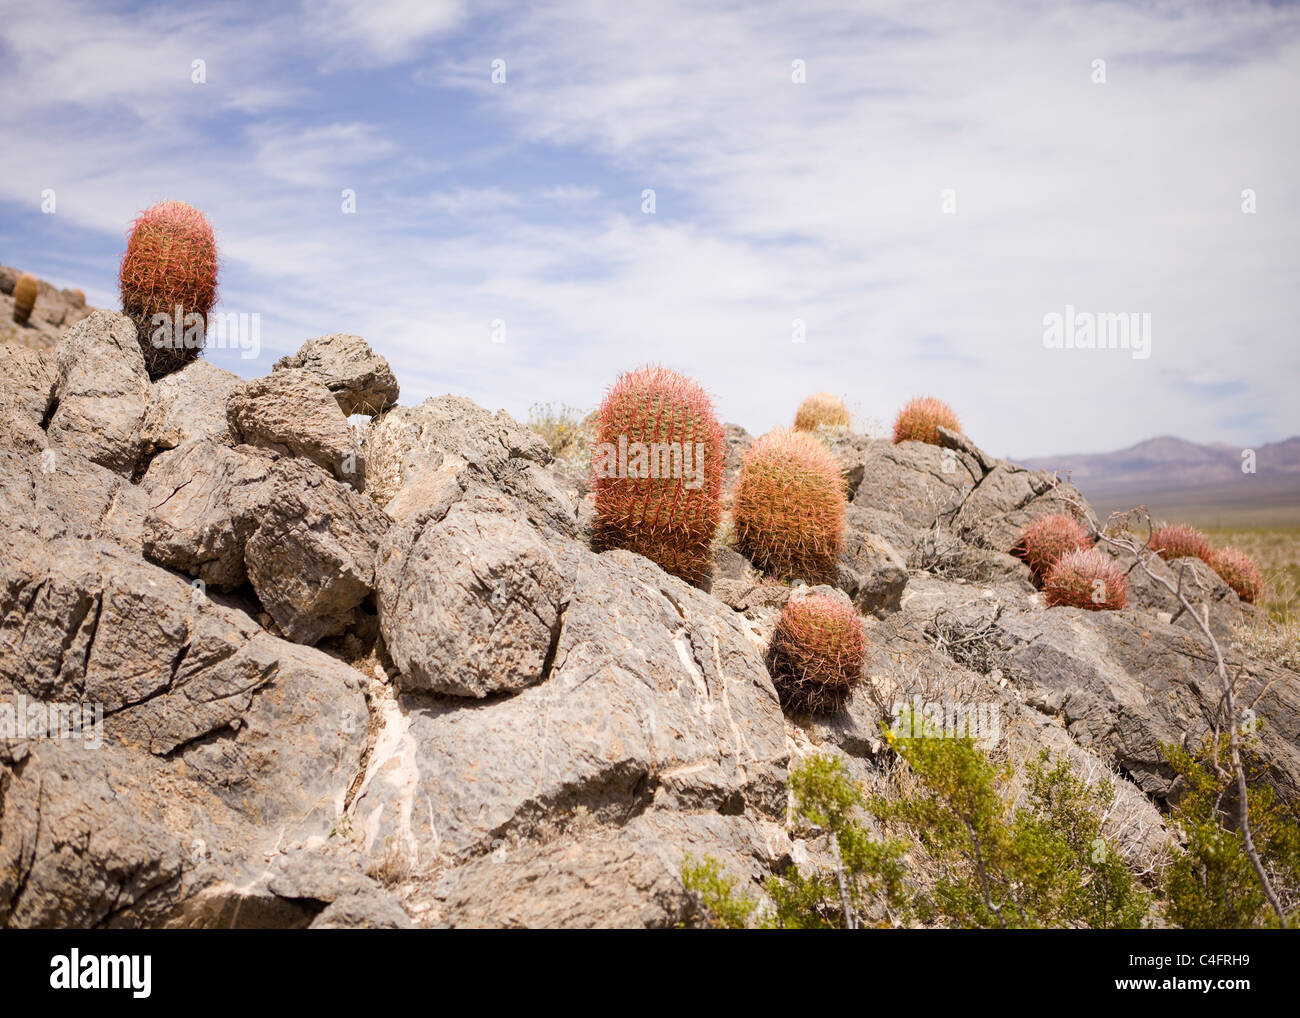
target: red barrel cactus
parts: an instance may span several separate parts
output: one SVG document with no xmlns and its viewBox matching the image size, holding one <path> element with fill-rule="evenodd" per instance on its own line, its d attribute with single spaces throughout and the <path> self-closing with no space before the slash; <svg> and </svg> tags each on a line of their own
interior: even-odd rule
<svg viewBox="0 0 1300 1018">
<path fill-rule="evenodd" d="M 750 558 L 755 566 L 782 579 L 802 579 L 811 584 L 833 578 L 842 545 L 846 499 L 839 465 L 822 443 L 806 432 L 779 430 L 759 438 L 745 453 L 733 500 L 732 513 L 737 549 Z"/>
<path fill-rule="evenodd" d="M 1030 567 L 1036 578 L 1042 579 L 1061 556 L 1067 552 L 1091 547 L 1091 541 L 1086 531 L 1074 518 L 1063 514 L 1054 514 L 1037 519 L 1022 534 L 1015 549 Z"/>
<path fill-rule="evenodd" d="M 647 367 L 623 374 L 610 389 L 600 407 L 592 450 L 592 464 L 596 517 L 593 541 L 599 550 L 621 548 L 641 554 L 687 582 L 699 583 L 710 573 L 713 540 L 722 513 L 721 490 L 725 454 L 723 434 L 708 394 L 693 380 L 661 367 Z"/>
<path fill-rule="evenodd" d="M 1095 611 L 1123 609 L 1127 601 L 1127 582 L 1124 573 L 1111 557 L 1096 548 L 1069 550 L 1061 556 L 1048 572 L 1043 587 L 1045 602 L 1049 607 L 1068 606 Z"/>
<path fill-rule="evenodd" d="M 820 712 L 837 710 L 847 701 L 864 674 L 867 644 L 862 621 L 852 606 L 830 596 L 814 595 L 788 601 L 778 620 L 766 654 L 766 662 L 783 707 L 799 711 Z"/>
<path fill-rule="evenodd" d="M 155 379 L 177 370 L 200 356 L 209 314 L 217 296 L 218 266 L 214 232 L 204 214 L 184 202 L 166 201 L 149 208 L 134 221 L 120 268 L 120 289 L 124 313 L 136 323 L 138 339 L 150 377 Z M 156 316 L 167 316 L 163 325 Z"/>
<path fill-rule="evenodd" d="M 1265 589 L 1265 583 L 1262 572 L 1253 558 L 1237 549 L 1229 547 L 1216 552 L 1210 564 L 1214 570 L 1234 591 L 1242 601 L 1253 604 L 1262 599 Z"/>
<path fill-rule="evenodd" d="M 895 421 L 893 439 L 895 444 L 907 440 L 920 441 L 935 445 L 941 445 L 938 430 L 941 426 L 960 433 L 960 426 L 956 415 L 948 405 L 934 398 L 923 397 L 911 400 L 902 408 Z"/>
</svg>

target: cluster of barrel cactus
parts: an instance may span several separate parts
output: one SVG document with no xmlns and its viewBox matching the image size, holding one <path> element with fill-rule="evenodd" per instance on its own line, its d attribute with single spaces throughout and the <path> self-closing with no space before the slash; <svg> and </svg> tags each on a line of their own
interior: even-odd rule
<svg viewBox="0 0 1300 1018">
<path fill-rule="evenodd" d="M 147 209 L 134 222 L 120 269 L 120 289 L 124 313 L 136 324 L 138 339 L 150 377 L 155 379 L 179 369 L 200 356 L 209 313 L 216 300 L 218 270 L 215 237 L 211 226 L 202 212 L 180 201 L 166 201 Z M 160 326 L 157 316 L 166 316 L 167 326 Z"/>
<path fill-rule="evenodd" d="M 1234 548 L 1216 549 L 1201 532 L 1186 524 L 1167 524 L 1154 531 L 1149 546 L 1166 560 L 1190 557 L 1202 560 L 1230 586 L 1242 601 L 1255 603 L 1264 597 L 1265 583 L 1262 572 L 1256 562 L 1249 555 Z"/>
<path fill-rule="evenodd" d="M 1038 519 L 1023 531 L 1015 550 L 1030 567 L 1036 579 L 1041 581 L 1065 552 L 1089 548 L 1092 543 L 1086 531 L 1073 517 L 1062 514 L 1054 514 Z"/>
</svg>

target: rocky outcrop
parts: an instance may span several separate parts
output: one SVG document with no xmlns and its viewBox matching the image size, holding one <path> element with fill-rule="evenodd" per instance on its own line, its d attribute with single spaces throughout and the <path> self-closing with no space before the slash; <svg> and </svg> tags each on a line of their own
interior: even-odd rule
<svg viewBox="0 0 1300 1018">
<path fill-rule="evenodd" d="M 274 370 L 303 369 L 323 383 L 336 399 L 342 412 L 348 416 L 359 414 L 373 416 L 396 404 L 399 393 L 398 383 L 386 359 L 376 354 L 361 336 L 346 334 L 334 334 L 309 340 L 294 355 L 283 358 L 275 364 Z"/>
<path fill-rule="evenodd" d="M 884 795 L 892 780 L 883 732 L 903 704 L 937 705 L 973 716 L 989 751 L 1012 766 L 1001 793 L 1024 802 L 1026 766 L 1044 751 L 1112 790 L 1103 831 L 1137 870 L 1150 871 L 1172 848 L 1161 809 L 1180 794 L 1161 747 L 1196 743 L 1214 722 L 1221 688 L 1196 621 L 1126 553 L 1112 552 L 1129 576 L 1129 607 L 1106 613 L 1047 607 L 1014 547 L 1025 524 L 1051 511 L 1090 512 L 1068 483 L 988 456 L 963 435 L 941 431 L 939 446 L 825 432 L 850 499 L 836 586 L 790 586 L 760 574 L 720 536 L 705 590 L 690 586 L 629 551 L 595 552 L 586 538 L 592 508 L 575 459 L 557 470 L 544 440 L 506 415 L 450 395 L 402 408 L 389 365 L 356 336 L 322 336 L 249 383 L 200 361 L 150 385 L 122 316 L 98 311 L 71 328 L 55 354 L 1 349 L 0 558 L 0 926 L 667 927 L 696 922 L 698 902 L 681 885 L 683 860 L 713 856 L 761 897 L 764 878 L 822 849 L 787 824 L 791 762 L 812 753 L 836 753 L 856 778 Z M 835 713 L 783 715 L 763 654 L 786 602 L 817 594 L 855 605 L 868 639 L 866 674 L 846 704 Z M 1279 797 L 1300 802 L 1300 676 L 1229 649 L 1241 707 L 1264 721 L 1258 744 Z M 1189 589 L 1224 646 L 1252 611 L 1201 562 L 1155 562 L 1152 571 Z M 733 480 L 750 436 L 729 425 L 727 475 Z M 347 423 L 352 413 L 374 414 L 362 429 Z"/>
</svg>

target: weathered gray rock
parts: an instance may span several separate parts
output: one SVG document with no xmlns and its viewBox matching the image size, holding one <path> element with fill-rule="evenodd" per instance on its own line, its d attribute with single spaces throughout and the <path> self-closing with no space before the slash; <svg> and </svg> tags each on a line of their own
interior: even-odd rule
<svg viewBox="0 0 1300 1018">
<path fill-rule="evenodd" d="M 386 359 L 376 354 L 362 337 L 349 334 L 333 334 L 308 340 L 294 355 L 283 358 L 275 364 L 273 370 L 302 369 L 317 377 L 334 396 L 344 414 L 350 416 L 354 414 L 375 415 L 396 404 L 399 394 L 398 383 Z"/>
<path fill-rule="evenodd" d="M 1027 526 L 1040 517 L 1056 513 L 1072 515 L 1074 506 L 1086 506 L 1086 502 L 1075 487 L 1046 471 L 1032 471 L 1000 461 L 996 468 L 985 477 L 963 502 L 950 521 L 951 529 L 970 544 L 1009 553 Z"/>
<path fill-rule="evenodd" d="M 873 440 L 863 435 L 855 434 L 845 429 L 823 429 L 818 434 L 828 446 L 829 450 L 839 466 L 845 485 L 846 498 L 852 500 L 865 475 L 865 462 L 864 451 L 872 446 Z"/>
<path fill-rule="evenodd" d="M 379 619 L 389 653 L 401 671 L 400 686 L 407 691 L 429 691 L 481 698 L 495 693 L 512 692 L 545 680 L 574 578 L 512 501 L 500 494 L 485 492 L 456 501 L 444 513 L 422 512 L 395 527 L 383 545 L 378 572 Z"/>
<path fill-rule="evenodd" d="M 671 928 L 696 916 L 696 904 L 682 886 L 680 874 L 685 856 L 717 858 L 735 877 L 754 879 L 789 859 L 789 840 L 780 826 L 737 816 L 655 813 L 636 818 L 620 830 L 596 832 L 585 837 L 497 852 L 452 871 L 440 886 L 447 922 L 459 928 Z"/>
<path fill-rule="evenodd" d="M 1034 592 L 1031 570 L 1023 561 L 1009 554 L 968 544 L 946 528 L 937 525 L 920 534 L 907 558 L 908 569 L 924 570 L 949 579 L 962 579 L 975 582 L 1012 585 L 1027 593 Z"/>
<path fill-rule="evenodd" d="M 227 403 L 227 418 L 230 430 L 236 441 L 270 449 L 280 454 L 305 458 L 319 465 L 337 479 L 362 491 L 365 484 L 365 459 L 352 430 L 333 396 L 315 376 L 301 369 L 286 369 L 247 383 L 232 394 Z"/>
<path fill-rule="evenodd" d="M 143 554 L 152 561 L 198 578 L 215 589 L 228 590 L 246 583 L 245 545 L 261 519 L 261 510 L 268 498 L 266 487 L 272 461 L 249 446 L 236 450 L 202 438 L 156 456 L 139 485 L 150 505 L 143 529 Z"/>
<path fill-rule="evenodd" d="M 837 566 L 837 585 L 849 595 L 859 612 L 881 616 L 897 609 L 908 578 L 905 561 L 888 542 L 870 531 L 871 519 L 859 506 L 850 503 L 846 508 L 845 540 Z"/>
<path fill-rule="evenodd" d="M 394 518 L 400 520 L 442 502 L 451 484 L 465 489 L 476 484 L 494 487 L 515 501 L 535 524 L 569 538 L 578 535 L 576 503 L 547 468 L 551 460 L 550 448 L 541 436 L 517 423 L 503 411 L 492 414 L 461 396 L 430 398 L 415 408 L 397 407 L 374 419 L 364 435 L 369 475 L 367 493 Z"/>
<path fill-rule="evenodd" d="M 373 502 L 337 481 L 306 460 L 282 459 L 271 467 L 259 493 L 254 528 L 248 537 L 243 555 L 248 577 L 263 606 L 289 640 L 309 644 L 344 631 L 352 620 L 354 610 L 374 589 L 376 556 L 391 521 Z"/>
<path fill-rule="evenodd" d="M 153 451 L 173 449 L 191 441 L 206 440 L 222 445 L 235 445 L 229 429 L 226 408 L 230 396 L 244 384 L 243 379 L 200 358 L 152 383 L 148 402 L 141 425 L 142 436 L 147 450 Z"/>
<path fill-rule="evenodd" d="M 129 477 L 135 469 L 144 445 L 140 427 L 149 395 L 149 382 L 133 323 L 125 315 L 98 310 L 69 331 L 57 347 L 57 373 L 53 397 L 54 410 L 46 430 L 51 445 L 69 448 L 91 461 Z"/>
<path fill-rule="evenodd" d="M 15 344 L 0 343 L 0 444 L 28 452 L 42 450 L 46 444 L 43 426 L 53 400 L 57 369 L 55 358 L 50 354 Z"/>
<path fill-rule="evenodd" d="M 852 503 L 865 509 L 894 514 L 915 530 L 926 530 L 941 516 L 947 518 L 955 514 L 982 475 L 979 465 L 968 455 L 920 442 L 908 441 L 896 444 L 883 440 L 871 440 L 862 451 L 864 473 Z"/>
<path fill-rule="evenodd" d="M 787 752 L 782 714 L 759 648 L 748 637 L 738 615 L 639 556 L 617 550 L 597 556 L 583 550 L 549 678 L 510 697 L 486 702 L 400 700 L 381 710 L 381 725 L 353 806 L 354 822 L 369 852 L 379 857 L 396 846 L 418 865 L 480 853 L 508 832 L 527 830 L 583 806 L 601 821 L 622 820 L 645 809 L 711 811 L 776 818 L 784 814 Z"/>
<path fill-rule="evenodd" d="M 1150 553 L 1145 560 L 1156 577 L 1172 584 L 1176 591 L 1181 576 L 1183 589 L 1202 616 L 1208 619 L 1212 632 L 1222 645 L 1232 638 L 1235 628 L 1245 621 L 1250 610 L 1212 569 L 1199 559 L 1187 558 L 1167 562 Z M 1170 590 L 1140 567 L 1135 556 L 1102 542 L 1099 548 L 1115 559 L 1124 570 L 1128 586 L 1128 605 L 1166 618 L 1172 623 L 1199 634 L 1199 627 Z"/>
<path fill-rule="evenodd" d="M 142 532 L 148 504 L 143 492 L 117 473 L 93 463 L 66 449 L 53 449 L 23 452 L 0 447 L 0 529 L 24 530 L 47 540 L 69 537 L 109 539 L 137 553 L 141 551 Z"/>
<path fill-rule="evenodd" d="M 726 458 L 724 462 L 724 488 L 729 491 L 734 485 L 739 473 L 745 453 L 754 440 L 753 436 L 740 425 L 725 423 L 723 427 L 723 432 Z"/>
<path fill-rule="evenodd" d="M 60 539 L 49 543 L 16 531 L 8 536 L 11 552 L 0 564 L 0 691 L 52 702 L 86 702 L 102 706 L 107 739 L 184 762 L 187 774 L 259 824 L 281 822 L 289 829 L 323 834 L 338 814 L 361 753 L 367 712 L 358 673 L 325 655 L 270 637 L 246 616 L 198 594 L 184 579 L 148 564 L 107 542 Z"/>
</svg>

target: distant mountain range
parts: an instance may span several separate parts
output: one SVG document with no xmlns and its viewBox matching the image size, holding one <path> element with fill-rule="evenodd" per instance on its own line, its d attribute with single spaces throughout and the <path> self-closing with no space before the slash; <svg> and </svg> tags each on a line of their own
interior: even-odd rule
<svg viewBox="0 0 1300 1018">
<path fill-rule="evenodd" d="M 1160 436 L 1114 452 L 1063 454 L 1017 461 L 1032 468 L 1052 470 L 1068 476 L 1102 514 L 1144 503 L 1160 518 L 1185 520 L 1200 525 L 1247 526 L 1300 525 L 1300 436 L 1253 447 L 1255 473 L 1242 472 L 1244 448 L 1222 444 L 1199 444 L 1171 436 Z"/>
</svg>

